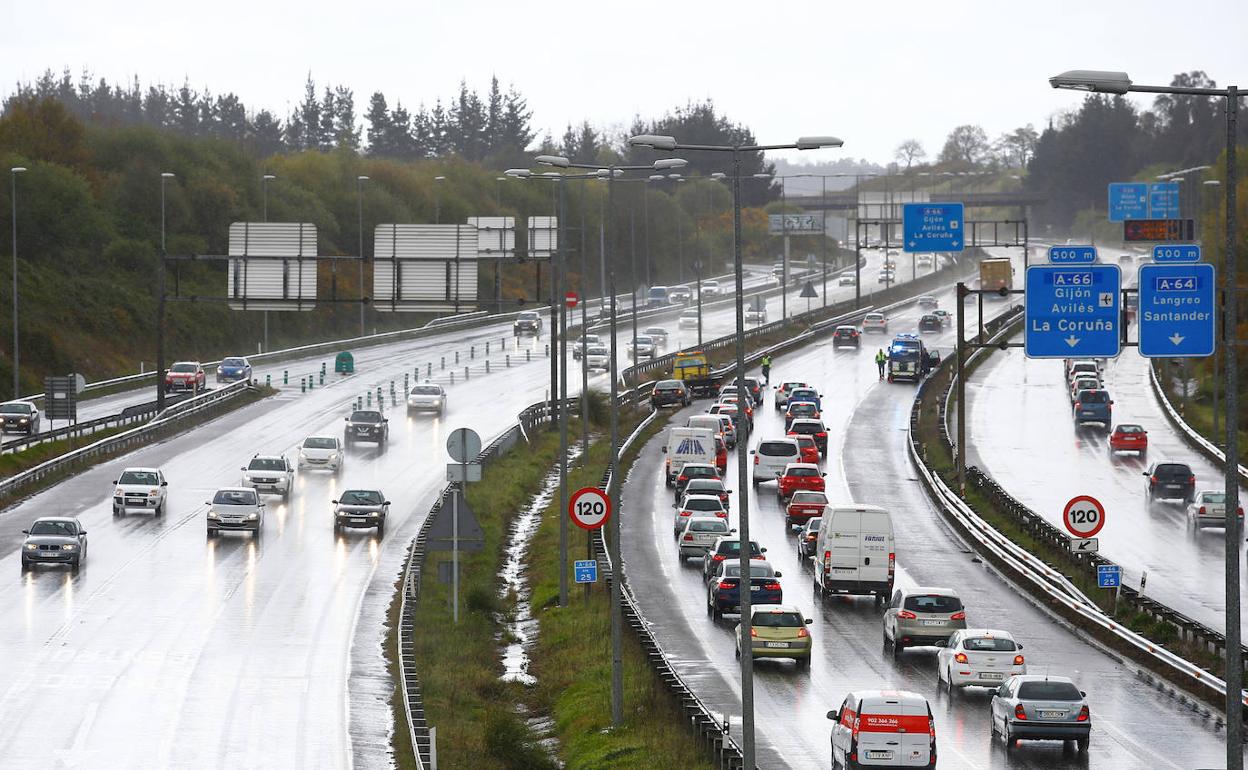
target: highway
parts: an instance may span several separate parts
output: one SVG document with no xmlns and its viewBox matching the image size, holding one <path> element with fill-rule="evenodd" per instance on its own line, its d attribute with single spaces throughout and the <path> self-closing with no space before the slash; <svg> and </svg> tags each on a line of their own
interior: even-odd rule
<svg viewBox="0 0 1248 770">
<path fill-rule="evenodd" d="M 392 412 L 388 447 L 352 446 L 342 478 L 301 472 L 289 503 L 270 497 L 261 536 L 228 533 L 210 541 L 204 535 L 205 502 L 216 488 L 238 483 L 240 466 L 255 452 L 294 454 L 305 435 L 339 434 L 349 402 L 428 361 L 467 347 L 468 342 L 509 336 L 510 323 L 499 324 L 358 351 L 355 376 L 327 378 L 327 386 L 302 395 L 296 386 L 183 434 L 75 476 L 6 510 L 0 517 L 0 567 L 13 577 L 0 585 L 0 650 L 0 752 L 6 768 L 91 767 L 389 767 L 388 734 L 392 721 L 378 679 L 359 672 L 379 670 L 380 618 L 390 600 L 388 585 L 444 477 L 444 436 L 451 427 L 470 426 L 487 439 L 509 426 L 520 409 L 542 398 L 550 378 L 546 358 L 451 386 L 448 414 L 441 418 Z M 18 576 L 21 533 L 37 515 L 77 515 L 90 535 L 87 559 L 78 575 L 45 567 Z M 115 519 L 110 512 L 111 480 L 125 465 L 160 465 L 170 480 L 168 511 L 162 520 L 138 513 Z M 378 485 L 394 503 L 386 535 L 381 541 L 369 531 L 331 532 L 330 501 L 343 487 Z M 705 335 L 709 340 L 732 329 L 731 307 L 707 313 Z M 296 375 L 318 370 L 323 356 L 279 365 Z M 852 287 L 839 287 L 837 296 L 852 295 Z M 621 322 L 621 341 L 632 332 Z"/>
<path fill-rule="evenodd" d="M 808 564 L 797 562 L 794 535 L 787 531 L 771 485 L 735 491 L 735 454 L 730 454 L 728 474 L 733 492 L 732 519 L 735 527 L 739 495 L 751 495 L 751 536 L 769 549 L 766 556 L 781 571 L 786 603 L 795 603 L 813 618 L 814 657 L 808 674 L 787 661 L 758 661 L 755 666 L 756 727 L 762 768 L 828 766 L 830 724 L 824 717 L 850 690 L 889 687 L 910 689 L 928 697 L 935 713 L 941 768 L 1027 767 L 1162 768 L 1221 766 L 1222 736 L 1213 719 L 1179 705 L 1137 680 L 1135 670 L 1036 607 L 952 534 L 925 496 L 904 449 L 914 386 L 879 382 L 869 352 L 877 345 L 870 337 L 862 351 L 832 350 L 827 342 L 781 357 L 773 364 L 772 382 L 795 377 L 817 384 L 823 395 L 831 452 L 825 464 L 830 499 L 880 505 L 891 511 L 897 538 L 898 584 L 952 586 L 967 602 L 969 624 L 1006 628 L 1023 643 L 1031 672 L 1071 675 L 1090 695 L 1094 727 L 1089 755 L 1082 757 L 1058 743 L 1025 743 L 1010 751 L 989 736 L 987 690 L 946 695 L 937 688 L 934 650 L 907 651 L 898 665 L 881 649 L 881 610 L 869 599 L 833 599 L 817 607 Z M 733 715 L 733 732 L 739 731 L 739 665 L 733 654 L 732 620 L 714 624 L 706 614 L 704 588 L 696 562 L 680 563 L 671 533 L 672 495 L 661 480 L 660 438 L 645 446 L 622 491 L 623 554 L 629 582 L 651 629 L 683 677 L 714 712 Z M 783 423 L 768 397 L 756 414 L 758 421 L 752 440 L 783 434 Z M 892 334 L 915 327 L 917 309 L 894 313 Z M 673 425 L 707 408 L 704 401 L 675 415 Z M 953 334 L 927 335 L 947 355 Z M 942 307 L 952 307 L 952 290 L 939 294 Z"/>
</svg>

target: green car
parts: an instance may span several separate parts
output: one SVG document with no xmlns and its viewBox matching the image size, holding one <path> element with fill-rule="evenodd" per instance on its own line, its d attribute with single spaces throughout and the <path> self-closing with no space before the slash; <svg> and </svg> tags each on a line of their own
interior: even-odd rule
<svg viewBox="0 0 1248 770">
<path fill-rule="evenodd" d="M 809 667 L 812 645 L 812 639 L 807 627 L 813 620 L 805 617 L 798 607 L 790 605 L 762 605 L 752 608 L 752 654 L 754 658 L 790 658 L 795 660 L 799 668 Z M 741 626 L 737 625 L 736 634 L 736 654 L 739 659 L 742 652 Z"/>
</svg>

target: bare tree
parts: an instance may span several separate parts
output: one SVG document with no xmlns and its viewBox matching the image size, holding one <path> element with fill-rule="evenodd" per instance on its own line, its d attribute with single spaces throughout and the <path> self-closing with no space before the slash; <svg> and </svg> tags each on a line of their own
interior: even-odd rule
<svg viewBox="0 0 1248 770">
<path fill-rule="evenodd" d="M 905 170 L 909 171 L 912 165 L 916 162 L 920 162 L 926 158 L 926 152 L 920 142 L 915 139 L 907 139 L 900 144 L 895 150 L 894 157 L 898 162 L 904 163 Z"/>
</svg>

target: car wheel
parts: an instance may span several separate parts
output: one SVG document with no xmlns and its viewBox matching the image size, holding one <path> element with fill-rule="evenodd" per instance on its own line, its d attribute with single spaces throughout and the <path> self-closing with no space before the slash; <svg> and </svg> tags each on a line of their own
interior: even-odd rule
<svg viewBox="0 0 1248 770">
<path fill-rule="evenodd" d="M 209 539 L 216 537 L 218 531 L 211 529 L 206 529 L 206 537 Z"/>
<path fill-rule="evenodd" d="M 714 606 L 712 598 L 708 591 L 706 606 L 708 616 L 714 617 Z"/>
<path fill-rule="evenodd" d="M 155 517 L 162 517 L 164 512 L 164 507 L 165 503 L 161 502 L 155 507 L 154 512 Z"/>
<path fill-rule="evenodd" d="M 81 564 L 81 557 L 76 557 L 71 563 L 71 570 L 75 572 L 79 571 Z"/>
<path fill-rule="evenodd" d="M 735 658 L 739 660 L 741 657 L 741 652 L 739 644 L 734 646 Z"/>
<path fill-rule="evenodd" d="M 1002 736 L 1007 750 L 1012 750 L 1015 746 L 1015 740 L 1008 719 L 1004 719 L 1003 722 Z"/>
<path fill-rule="evenodd" d="M 1079 753 L 1084 754 L 1088 752 L 1090 741 L 1090 737 L 1081 737 L 1076 740 L 1077 749 Z"/>
<path fill-rule="evenodd" d="M 112 516 L 116 517 L 120 516 L 122 512 L 122 509 L 116 506 L 112 506 Z"/>
<path fill-rule="evenodd" d="M 31 569 L 31 564 L 25 557 L 21 557 L 21 572 L 24 573 Z"/>
<path fill-rule="evenodd" d="M 893 640 L 891 645 L 893 658 L 895 660 L 900 660 L 905 647 L 904 643 L 898 640 Z"/>
</svg>

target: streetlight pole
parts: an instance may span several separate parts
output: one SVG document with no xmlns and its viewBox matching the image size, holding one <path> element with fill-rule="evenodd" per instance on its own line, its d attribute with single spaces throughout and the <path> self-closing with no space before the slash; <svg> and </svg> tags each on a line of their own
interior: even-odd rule
<svg viewBox="0 0 1248 770">
<path fill-rule="evenodd" d="M 263 222 L 267 222 L 267 187 L 269 181 L 276 179 L 275 175 L 266 173 L 262 177 L 262 210 Z M 266 353 L 269 349 L 269 310 L 263 311 L 263 348 Z"/>
<path fill-rule="evenodd" d="M 166 267 L 165 262 L 167 254 L 166 241 L 166 182 L 176 176 L 170 172 L 162 172 L 160 176 L 161 182 L 161 235 L 160 254 L 158 262 L 158 296 L 156 344 L 157 352 L 155 372 L 156 378 L 156 409 L 158 414 L 164 409 L 165 403 L 164 375 L 165 365 L 165 354 L 164 335 L 166 304 Z"/>
<path fill-rule="evenodd" d="M 434 178 L 435 186 L 435 224 L 440 224 L 440 209 L 441 187 L 440 183 L 446 180 L 446 176 L 435 176 Z"/>
<path fill-rule="evenodd" d="M 1218 408 L 1219 386 L 1218 380 L 1219 376 L 1218 356 L 1215 351 L 1212 364 L 1213 368 L 1212 377 L 1212 431 L 1215 441 L 1219 430 L 1219 412 Z M 1202 183 L 1206 189 L 1214 190 L 1222 183 L 1218 180 L 1207 180 Z M 1200 234 L 1203 242 L 1204 231 L 1202 226 Z M 1206 207 L 1202 206 L 1202 210 Z"/>
<path fill-rule="evenodd" d="M 365 313 L 364 260 L 362 205 L 362 188 L 363 182 L 368 181 L 370 177 L 363 175 L 356 176 L 357 184 L 357 219 L 358 241 L 358 279 L 360 298 L 360 309 L 359 313 L 360 323 L 360 337 L 365 336 L 366 332 Z"/>
<path fill-rule="evenodd" d="M 20 377 L 18 291 L 17 201 L 16 180 L 18 174 L 26 172 L 26 167 L 11 167 L 12 238 L 12 315 L 13 337 L 13 398 L 17 400 L 20 396 Z M 162 189 L 162 227 L 163 225 L 163 187 Z"/>
<path fill-rule="evenodd" d="M 842 146 L 842 141 L 834 137 L 804 137 L 790 145 L 682 145 L 672 136 L 640 135 L 628 139 L 629 146 L 650 148 L 662 151 L 685 150 L 731 152 L 733 173 L 733 212 L 736 343 L 736 362 L 735 373 L 740 403 L 747 403 L 748 394 L 745 384 L 745 354 L 741 206 L 741 154 L 794 148 L 800 150 Z M 738 440 L 737 447 L 740 555 L 739 566 L 741 624 L 740 633 L 743 640 L 750 640 L 752 627 L 750 591 L 745 589 L 751 581 L 751 557 L 749 541 L 749 484 L 748 442 Z M 751 770 L 755 767 L 752 654 L 741 654 L 742 732 L 743 766 Z"/>
<path fill-rule="evenodd" d="M 1222 340 L 1225 356 L 1225 505 L 1228 512 L 1239 508 L 1239 456 L 1238 435 L 1239 391 L 1237 358 L 1238 292 L 1236 245 L 1237 195 L 1237 119 L 1241 94 L 1236 85 L 1224 89 L 1208 88 L 1147 86 L 1134 84 L 1125 72 L 1075 70 L 1048 79 L 1052 87 L 1121 95 L 1131 92 L 1174 94 L 1222 98 L 1225 102 L 1226 123 L 1225 198 L 1225 224 L 1223 328 L 1227 338 Z M 1228 515 L 1225 529 L 1225 540 L 1226 648 L 1225 660 L 1226 770 L 1243 770 L 1243 670 L 1239 552 L 1242 539 L 1242 523 L 1237 516 Z"/>
</svg>

